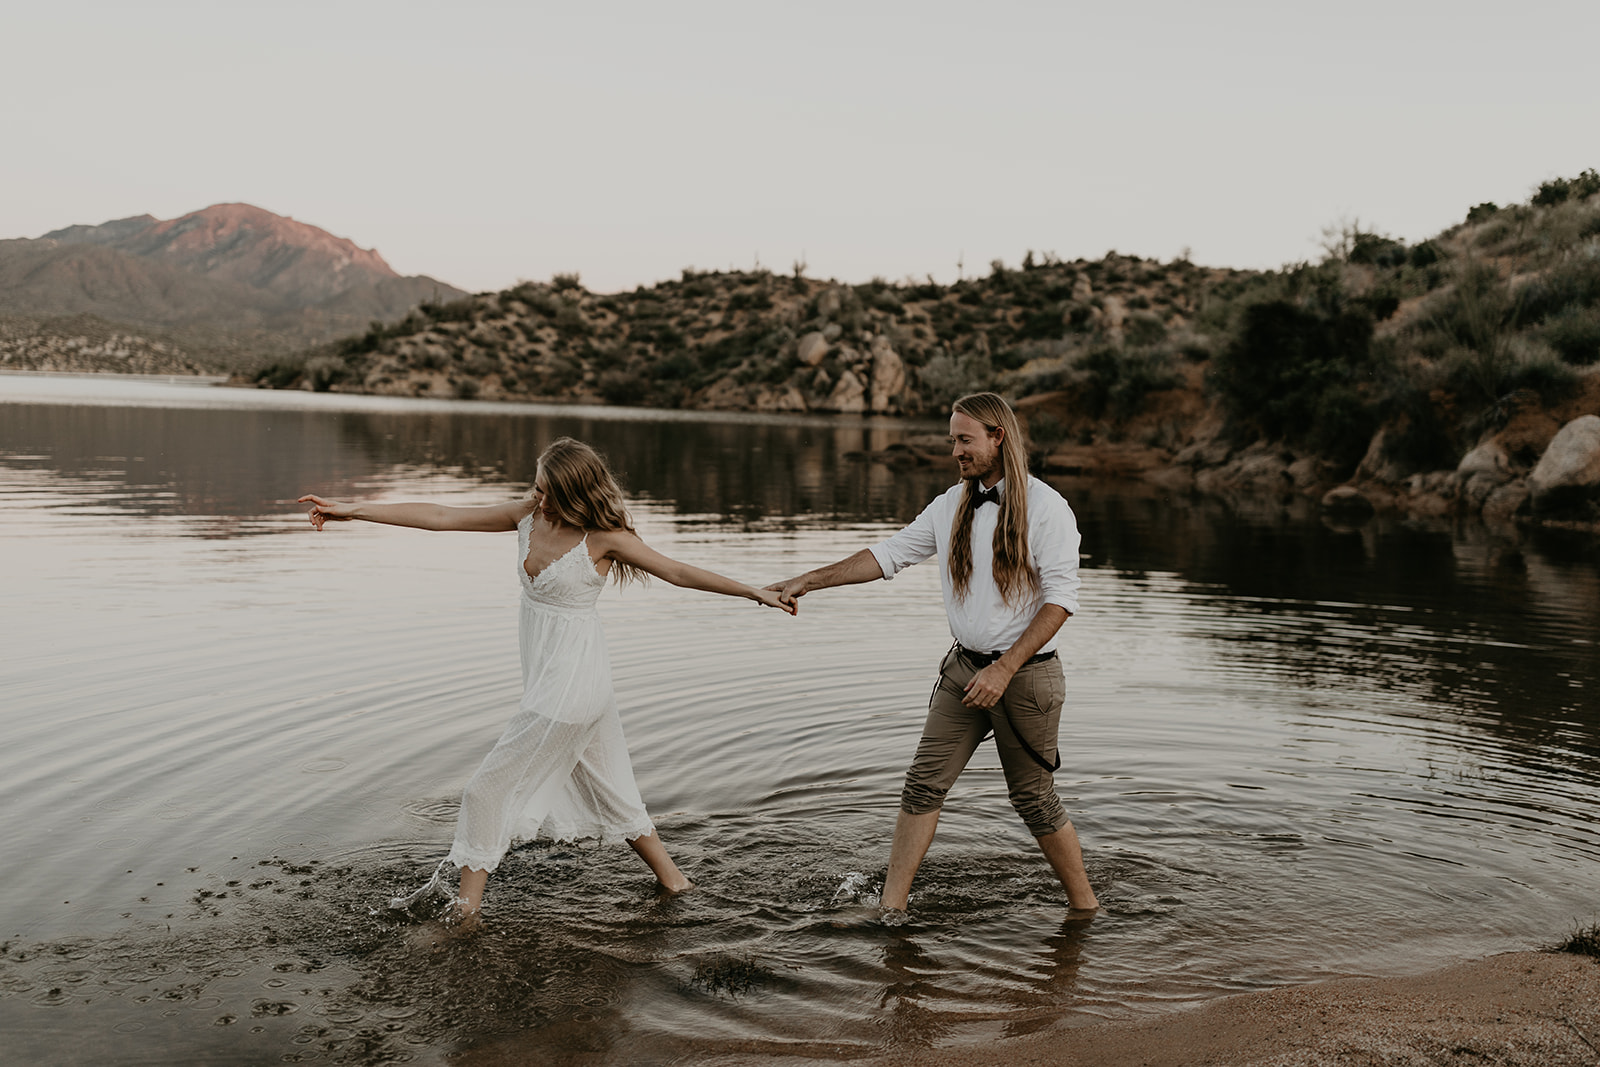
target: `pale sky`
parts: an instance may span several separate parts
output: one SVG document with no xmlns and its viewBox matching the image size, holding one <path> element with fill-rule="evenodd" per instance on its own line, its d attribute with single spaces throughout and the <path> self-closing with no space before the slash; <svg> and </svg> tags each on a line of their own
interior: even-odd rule
<svg viewBox="0 0 1600 1067">
<path fill-rule="evenodd" d="M 1600 92 L 1595 83 L 1600 2 L 1537 0 L 1518 4 L 1382 2 L 916 3 L 603 3 L 371 2 L 177 3 L 2 0 L 0 17 L 0 237 L 35 237 L 58 227 L 149 213 L 165 219 L 218 202 L 246 201 L 376 248 L 394 267 L 481 291 L 576 270 L 589 288 L 605 292 L 677 276 L 682 267 L 790 269 L 802 257 L 811 275 L 848 281 L 984 273 L 995 257 L 1016 264 L 1028 250 L 1095 259 L 1110 250 L 1169 260 L 1187 247 L 1196 263 L 1265 269 L 1318 255 L 1322 229 L 1352 220 L 1414 242 L 1460 220 L 1473 203 L 1523 201 L 1541 180 L 1600 166 Z"/>
</svg>

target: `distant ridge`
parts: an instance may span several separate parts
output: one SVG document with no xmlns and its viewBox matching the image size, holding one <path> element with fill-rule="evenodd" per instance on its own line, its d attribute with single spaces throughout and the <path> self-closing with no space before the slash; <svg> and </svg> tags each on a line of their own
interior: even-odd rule
<svg viewBox="0 0 1600 1067">
<path fill-rule="evenodd" d="M 430 276 L 400 276 L 378 253 L 320 228 L 244 203 L 223 203 L 164 221 L 147 214 L 90 225 L 70 225 L 36 238 L 0 241 L 0 315 L 40 320 L 87 315 L 121 327 L 150 328 L 200 363 L 232 368 L 259 356 L 284 352 L 366 329 L 373 322 L 396 322 L 421 302 L 449 302 L 468 294 Z"/>
</svg>

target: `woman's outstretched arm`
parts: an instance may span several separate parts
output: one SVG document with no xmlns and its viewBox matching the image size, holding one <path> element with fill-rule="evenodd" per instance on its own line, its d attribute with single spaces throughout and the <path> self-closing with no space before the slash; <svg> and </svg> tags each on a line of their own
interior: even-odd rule
<svg viewBox="0 0 1600 1067">
<path fill-rule="evenodd" d="M 793 605 L 784 603 L 776 593 L 747 585 L 713 572 L 674 560 L 650 548 L 636 534 L 626 531 L 606 531 L 590 534 L 589 542 L 593 549 L 599 549 L 598 555 L 635 566 L 678 587 L 696 589 L 726 595 L 746 598 L 764 605 L 777 608 L 791 615 L 796 614 Z"/>
<path fill-rule="evenodd" d="M 420 502 L 385 504 L 336 502 L 309 494 L 299 498 L 299 502 L 312 504 L 308 514 L 312 526 L 320 532 L 325 522 L 358 520 L 435 531 L 504 532 L 514 530 L 531 505 L 521 500 L 496 505 L 464 507 Z"/>
</svg>

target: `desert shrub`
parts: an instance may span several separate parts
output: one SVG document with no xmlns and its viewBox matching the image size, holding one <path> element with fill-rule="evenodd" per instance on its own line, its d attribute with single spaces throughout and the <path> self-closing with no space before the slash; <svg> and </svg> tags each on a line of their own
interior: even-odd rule
<svg viewBox="0 0 1600 1067">
<path fill-rule="evenodd" d="M 579 272 L 568 272 L 564 273 L 556 273 L 552 276 L 551 285 L 557 292 L 566 292 L 572 290 L 578 290 L 582 288 Z"/>
<path fill-rule="evenodd" d="M 1063 310 L 1059 306 L 1026 312 L 1014 336 L 1019 340 L 1050 339 L 1059 338 L 1065 330 Z"/>
<path fill-rule="evenodd" d="M 470 297 L 446 303 L 424 302 L 418 305 L 417 311 L 434 322 L 470 322 L 475 316 L 475 301 Z"/>
<path fill-rule="evenodd" d="M 1405 244 L 1380 234 L 1355 230 L 1350 235 L 1348 261 L 1385 268 L 1399 267 L 1407 261 L 1408 253 Z"/>
<path fill-rule="evenodd" d="M 311 384 L 313 391 L 326 392 L 335 384 L 344 380 L 350 376 L 350 368 L 343 359 L 331 356 L 319 356 L 306 361 L 304 368 L 305 379 Z"/>
<path fill-rule="evenodd" d="M 1125 343 L 1131 346 L 1148 346 L 1157 344 L 1166 339 L 1167 330 L 1164 324 L 1155 315 L 1139 314 L 1130 317 L 1124 324 L 1124 333 Z"/>
<path fill-rule="evenodd" d="M 931 357 L 918 371 L 918 377 L 923 395 L 933 409 L 938 412 L 947 409 L 952 402 L 962 396 L 991 388 L 993 375 L 992 363 L 980 353 L 967 353 L 959 355 L 942 349 Z"/>
<path fill-rule="evenodd" d="M 751 310 L 755 311 L 770 310 L 773 305 L 770 295 L 765 289 L 739 290 L 729 297 L 727 305 L 727 311 Z"/>
<path fill-rule="evenodd" d="M 304 373 L 306 362 L 304 355 L 299 357 L 288 357 L 270 362 L 254 371 L 253 378 L 255 382 L 265 384 L 272 388 L 285 388 L 293 384 Z"/>
<path fill-rule="evenodd" d="M 553 317 L 554 325 L 559 334 L 569 337 L 579 337 L 586 336 L 592 332 L 592 326 L 583 315 L 577 303 L 566 299 L 559 299 Z"/>
<path fill-rule="evenodd" d="M 1079 372 L 1077 404 L 1086 414 L 1096 418 L 1108 416 L 1115 421 L 1122 421 L 1137 413 L 1149 392 L 1172 387 L 1177 380 L 1170 367 L 1170 360 L 1165 352 L 1157 350 L 1126 350 L 1104 344 L 1089 350 L 1076 361 L 1076 368 Z"/>
<path fill-rule="evenodd" d="M 1518 302 L 1493 268 L 1480 262 L 1468 262 L 1459 274 L 1455 287 L 1446 298 L 1436 303 L 1429 321 L 1430 326 L 1459 346 L 1491 357 L 1503 347 L 1507 331 L 1518 316 Z"/>
<path fill-rule="evenodd" d="M 612 368 L 601 374 L 598 380 L 598 389 L 603 399 L 609 404 L 623 406 L 635 406 L 643 402 L 650 392 L 650 386 L 648 382 L 633 371 L 622 368 Z"/>
<path fill-rule="evenodd" d="M 1312 443 L 1347 441 L 1353 433 L 1331 424 L 1337 420 L 1375 426 L 1376 414 L 1367 411 L 1360 386 L 1373 380 L 1376 370 L 1372 354 L 1373 322 L 1367 314 L 1339 307 L 1305 306 L 1284 298 L 1255 303 L 1244 309 L 1240 331 L 1231 344 L 1213 358 L 1210 377 L 1236 430 L 1250 426 L 1269 438 Z"/>
<path fill-rule="evenodd" d="M 1435 470 L 1453 468 L 1462 454 L 1458 437 L 1427 390 L 1415 382 L 1406 382 L 1389 391 L 1384 400 L 1381 412 L 1388 426 L 1384 448 L 1386 456 L 1411 470 Z"/>
<path fill-rule="evenodd" d="M 652 369 L 655 377 L 663 381 L 677 381 L 689 378 L 698 370 L 699 365 L 688 353 L 678 352 L 655 363 Z"/>
<path fill-rule="evenodd" d="M 1470 224 L 1485 221 L 1497 213 L 1501 209 L 1495 202 L 1483 202 L 1469 209 L 1465 221 Z"/>
<path fill-rule="evenodd" d="M 464 365 L 466 372 L 478 377 L 483 377 L 498 372 L 500 368 L 500 363 L 498 359 L 486 353 L 474 352 L 465 358 Z"/>
<path fill-rule="evenodd" d="M 476 379 L 468 378 L 463 378 L 452 383 L 455 398 L 463 400 L 473 400 L 479 395 L 481 388 L 480 384 Z"/>
<path fill-rule="evenodd" d="M 1554 206 L 1570 200 L 1583 200 L 1600 192 L 1600 174 L 1592 169 L 1586 169 L 1573 179 L 1556 178 L 1541 183 L 1531 200 L 1532 204 L 1542 206 Z"/>
<path fill-rule="evenodd" d="M 1586 308 L 1600 305 L 1600 257 L 1581 255 L 1572 257 L 1547 270 L 1544 275 L 1524 285 L 1519 291 L 1515 319 L 1520 323 L 1540 322 L 1569 308 Z"/>
<path fill-rule="evenodd" d="M 1547 319 L 1540 333 L 1541 339 L 1548 345 L 1568 364 L 1587 365 L 1600 361 L 1600 309 L 1569 307 Z"/>
<path fill-rule="evenodd" d="M 1433 240 L 1425 240 L 1411 248 L 1407 256 L 1407 261 L 1411 267 L 1421 269 L 1431 266 L 1441 261 L 1444 257 L 1443 250 Z"/>
<path fill-rule="evenodd" d="M 672 351 L 685 348 L 686 338 L 683 332 L 669 323 L 657 321 L 635 325 L 628 333 L 628 342 L 654 345 L 659 351 Z"/>
</svg>

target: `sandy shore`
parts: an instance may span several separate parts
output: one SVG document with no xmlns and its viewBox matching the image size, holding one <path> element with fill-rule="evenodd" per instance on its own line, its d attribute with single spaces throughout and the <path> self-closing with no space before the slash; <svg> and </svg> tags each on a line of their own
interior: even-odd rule
<svg viewBox="0 0 1600 1067">
<path fill-rule="evenodd" d="M 1221 1065 L 1228 1067 L 1374 1067 L 1484 1065 L 1531 1067 L 1600 1066 L 1600 959 L 1569 954 L 1519 952 L 1458 965 L 1412 978 L 1346 979 L 1237 996 L 1145 1021 L 1056 1028 L 975 1048 L 906 1051 L 871 1061 L 878 1067 L 1182 1067 Z"/>
</svg>

